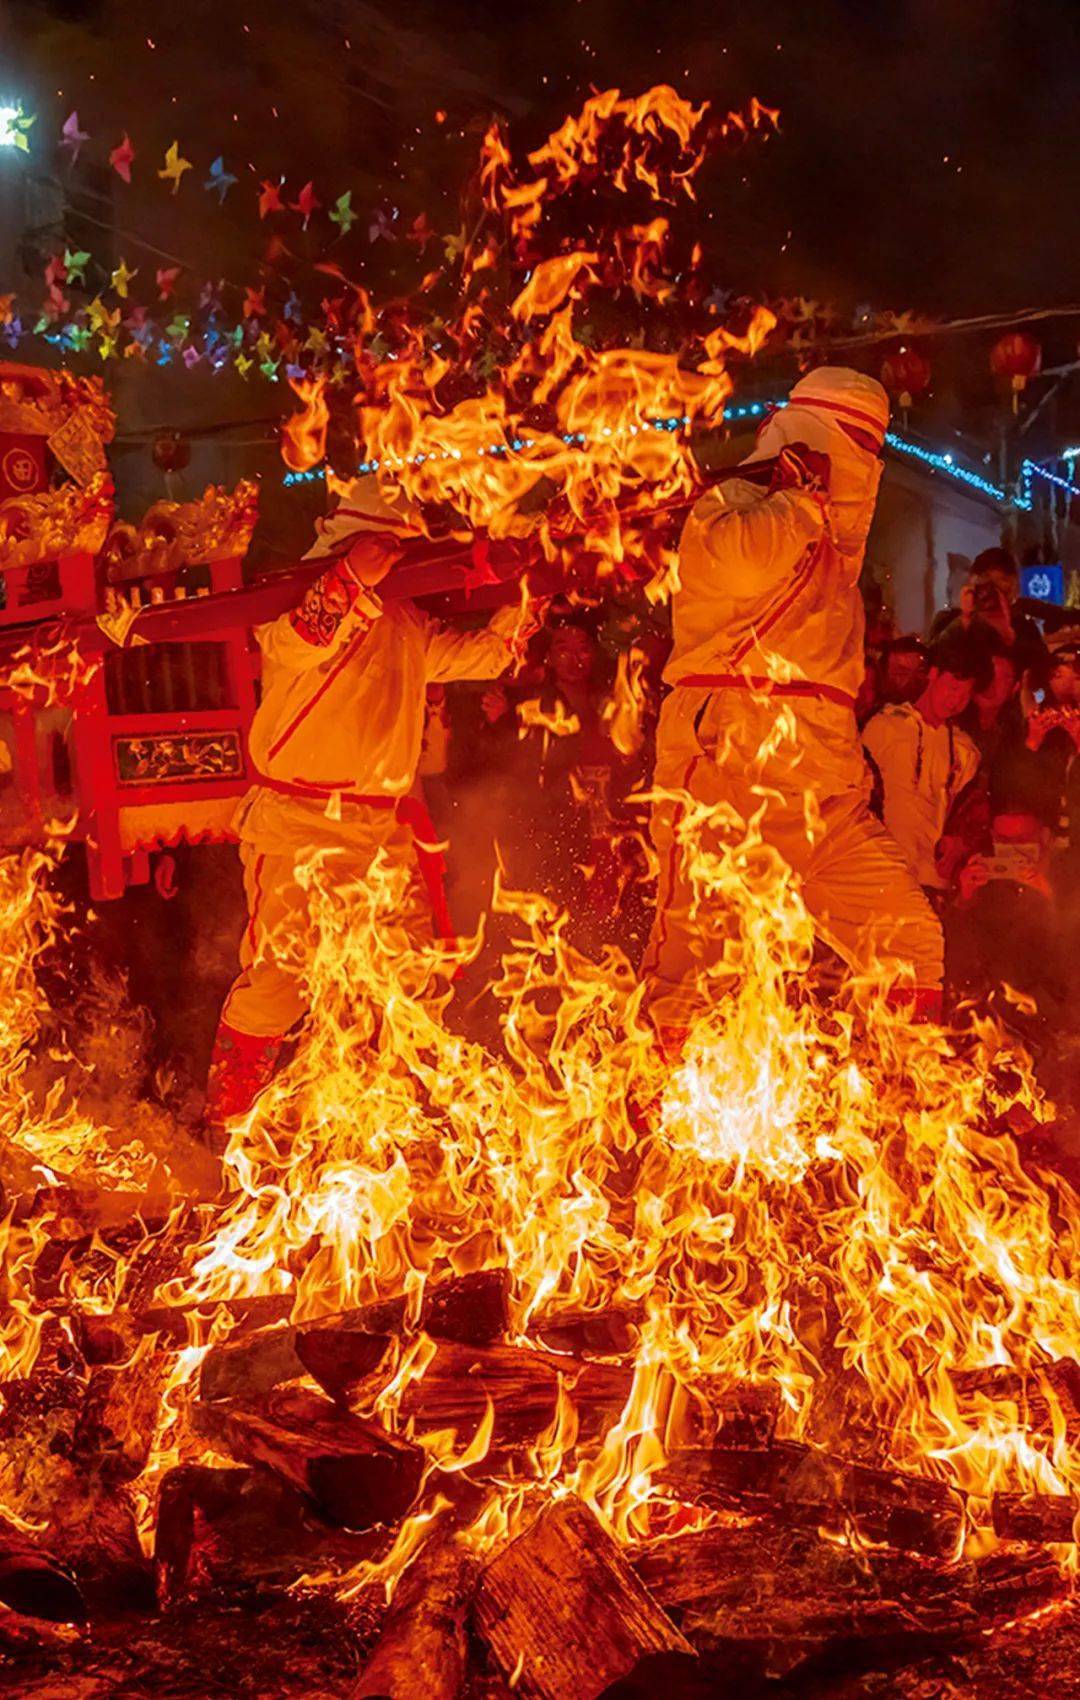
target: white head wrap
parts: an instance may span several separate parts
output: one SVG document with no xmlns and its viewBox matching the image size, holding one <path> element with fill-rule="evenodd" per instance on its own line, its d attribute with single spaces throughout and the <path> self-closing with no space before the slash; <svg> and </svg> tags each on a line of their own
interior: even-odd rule
<svg viewBox="0 0 1080 1700">
<path fill-rule="evenodd" d="M 351 480 L 343 487 L 339 502 L 329 515 L 317 522 L 317 539 L 304 558 L 317 559 L 341 553 L 350 540 L 367 532 L 399 535 L 403 537 L 421 535 L 420 527 L 410 523 L 403 505 L 399 509 L 388 502 L 374 474 L 366 474 Z"/>
<path fill-rule="evenodd" d="M 862 556 L 873 516 L 882 469 L 878 456 L 889 421 L 889 402 L 884 388 L 875 379 L 847 368 L 820 367 L 795 384 L 786 406 L 776 411 L 760 429 L 753 459 L 774 455 L 785 444 L 801 442 L 830 456 L 831 468 L 828 502 L 830 530 L 834 544 L 846 557 Z M 859 438 L 866 438 L 874 447 L 864 447 Z"/>
</svg>

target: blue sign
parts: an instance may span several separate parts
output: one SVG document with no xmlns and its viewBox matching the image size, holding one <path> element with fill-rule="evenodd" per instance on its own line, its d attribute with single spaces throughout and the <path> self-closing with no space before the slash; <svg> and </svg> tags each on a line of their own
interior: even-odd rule
<svg viewBox="0 0 1080 1700">
<path fill-rule="evenodd" d="M 1064 571 L 1062 564 L 1024 566 L 1020 572 L 1020 595 L 1049 603 L 1061 605 L 1064 601 L 1065 592 Z"/>
</svg>

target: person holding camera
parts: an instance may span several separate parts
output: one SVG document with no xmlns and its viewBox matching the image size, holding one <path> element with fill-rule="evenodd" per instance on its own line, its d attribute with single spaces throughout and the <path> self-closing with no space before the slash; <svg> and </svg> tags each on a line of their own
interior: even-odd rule
<svg viewBox="0 0 1080 1700">
<path fill-rule="evenodd" d="M 994 631 L 1014 653 L 1020 675 L 1038 665 L 1045 653 L 1045 646 L 1037 622 L 1017 607 L 1019 595 L 1019 569 L 1012 553 L 1004 547 L 996 546 L 982 551 L 971 563 L 967 581 L 961 590 L 959 609 L 945 609 L 936 616 L 931 628 L 931 642 L 936 641 L 957 618 L 966 628 L 981 620 Z"/>
</svg>

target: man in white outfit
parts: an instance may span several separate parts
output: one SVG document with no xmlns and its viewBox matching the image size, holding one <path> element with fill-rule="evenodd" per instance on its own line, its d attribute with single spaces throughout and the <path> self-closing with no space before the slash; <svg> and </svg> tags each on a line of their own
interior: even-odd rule
<svg viewBox="0 0 1080 1700">
<path fill-rule="evenodd" d="M 863 674 L 864 614 L 858 583 L 879 483 L 889 403 L 880 383 L 853 370 L 823 367 L 801 380 L 759 434 L 754 461 L 777 457 L 771 486 L 735 477 L 705 494 L 694 507 L 680 542 L 680 586 L 673 600 L 674 646 L 664 677 L 671 688 L 659 722 L 654 787 L 670 795 L 654 805 L 652 829 L 660 864 L 658 908 L 644 964 L 653 1019 L 667 1048 L 675 1053 L 700 1002 L 699 971 L 722 961 L 725 949 L 724 919 L 698 913 L 682 827 L 688 801 L 750 822 L 799 876 L 803 898 L 821 937 L 856 969 L 884 959 L 921 1014 L 940 1010 L 943 958 L 941 927 L 897 846 L 868 809 L 866 769 L 855 718 L 855 699 Z"/>
<path fill-rule="evenodd" d="M 241 971 L 225 1000 L 211 1064 L 205 1121 L 213 1140 L 228 1118 L 246 1111 L 272 1075 L 285 1037 L 305 1011 L 300 979 L 311 929 L 297 867 L 319 850 L 331 850 L 343 885 L 363 877 L 378 853 L 409 868 L 403 922 L 413 936 L 432 935 L 430 902 L 418 877 L 410 805 L 423 738 L 427 686 L 451 681 L 495 679 L 507 668 L 527 631 L 518 605 L 503 609 L 480 631 L 456 631 L 435 622 L 409 601 L 381 601 L 376 591 L 413 529 L 381 495 L 374 477 L 351 484 L 308 557 L 337 556 L 295 609 L 256 631 L 263 658 L 263 692 L 248 741 L 257 779 L 237 815 L 249 919 L 240 945 Z"/>
</svg>

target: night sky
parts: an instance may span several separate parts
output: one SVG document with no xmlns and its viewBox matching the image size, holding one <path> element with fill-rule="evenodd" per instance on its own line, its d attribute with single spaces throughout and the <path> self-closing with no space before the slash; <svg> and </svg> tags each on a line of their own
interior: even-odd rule
<svg viewBox="0 0 1080 1700">
<path fill-rule="evenodd" d="M 782 136 L 714 190 L 710 236 L 736 286 L 958 313 L 1080 300 L 1080 245 L 1074 232 L 1080 185 L 1080 7 L 1075 0 L 894 0 L 878 5 L 859 0 L 763 0 L 758 4 L 685 4 L 683 0 L 474 0 L 435 4 L 433 0 L 192 0 L 167 12 L 140 0 L 13 0 L 0 46 L 62 118 L 72 106 L 112 128 L 158 119 L 192 145 L 240 146 L 260 170 L 288 165 L 394 184 L 396 155 L 414 196 L 446 183 L 445 150 L 416 137 L 440 102 L 460 125 L 495 107 L 507 112 L 525 138 L 539 137 L 593 85 L 635 91 L 665 79 L 693 98 L 740 105 L 752 94 L 782 109 Z M 352 109 L 345 132 L 320 133 L 320 109 L 345 101 Z"/>
<path fill-rule="evenodd" d="M 1075 0 L 1028 0 L 1024 5 L 968 0 L 894 0 L 878 5 L 849 0 L 729 5 L 635 4 L 630 0 L 582 0 L 565 8 L 544 3 L 523 7 L 508 28 L 505 7 L 485 3 L 493 38 L 503 38 L 499 73 L 527 103 L 538 100 L 532 67 L 549 67 L 545 44 L 560 39 L 551 21 L 571 13 L 595 54 L 559 52 L 564 79 L 548 85 L 568 93 L 579 85 L 583 59 L 597 82 L 639 86 L 652 76 L 662 76 L 694 96 L 735 103 L 751 92 L 782 110 L 782 141 L 752 165 L 739 220 L 729 227 L 732 251 L 742 250 L 779 291 L 870 300 L 956 313 L 1080 300 L 1080 253 L 1075 214 L 1080 187 L 1080 9 Z M 450 10 L 476 16 L 475 6 Z"/>
<path fill-rule="evenodd" d="M 845 326 L 858 305 L 951 317 L 1080 303 L 1080 124 L 1080 0 L 888 0 L 761 0 L 761 4 L 687 4 L 685 0 L 369 0 L 191 0 L 168 10 L 137 0 L 10 0 L 0 16 L 0 98 L 20 97 L 38 115 L 35 142 L 47 156 L 73 107 L 91 138 L 77 167 L 59 167 L 70 203 L 87 222 L 74 231 L 106 277 L 120 254 L 143 266 L 142 288 L 160 260 L 148 243 L 182 261 L 185 279 L 226 279 L 235 302 L 263 265 L 270 227 L 256 218 L 259 180 L 286 177 L 292 194 L 311 177 L 325 208 L 348 187 L 362 220 L 349 249 L 349 271 L 381 300 L 413 290 L 426 264 L 406 242 L 368 242 L 367 222 L 382 207 L 402 214 L 397 231 L 422 210 L 441 236 L 458 228 L 460 187 L 474 167 L 479 139 L 493 110 L 505 116 L 516 153 L 536 145 L 595 88 L 634 93 L 666 80 L 690 99 L 740 109 L 752 95 L 781 110 L 780 134 L 720 154 L 701 174 L 699 207 L 688 214 L 705 245 L 710 278 L 739 297 L 803 297 L 835 305 Z M 987 360 L 996 331 L 927 338 L 934 382 L 918 423 L 936 440 L 955 429 L 994 445 L 1004 406 Z M 238 411 L 200 372 L 157 393 L 150 375 L 142 385 L 140 428 L 163 417 L 185 426 Z M 1024 453 L 1050 454 L 1061 437 L 1080 430 L 1080 375 L 1059 383 L 1024 441 Z M 1046 369 L 1077 360 L 1080 313 L 1037 324 Z M 175 200 L 156 180 L 156 167 L 175 138 L 196 166 Z M 126 128 L 140 149 L 134 191 L 122 189 L 104 161 Z M 240 181 L 222 210 L 200 191 L 208 163 L 220 153 Z M 310 264 L 327 245 L 325 211 L 306 238 Z M 882 349 L 854 355 L 877 371 Z M 255 391 L 238 412 L 267 410 Z"/>
</svg>

